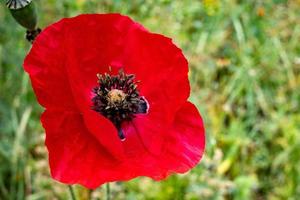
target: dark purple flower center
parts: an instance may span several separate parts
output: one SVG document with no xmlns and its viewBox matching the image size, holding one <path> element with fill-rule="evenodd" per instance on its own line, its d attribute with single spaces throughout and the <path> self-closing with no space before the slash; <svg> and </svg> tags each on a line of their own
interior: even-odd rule
<svg viewBox="0 0 300 200">
<path fill-rule="evenodd" d="M 121 125 L 123 121 L 130 121 L 134 118 L 136 114 L 144 113 L 148 113 L 149 106 L 145 98 L 139 95 L 139 91 L 137 89 L 137 81 L 133 80 L 136 78 L 133 74 L 125 74 L 123 70 L 120 70 L 118 75 L 111 75 L 106 73 L 103 75 L 97 73 L 98 81 L 99 85 L 94 88 L 92 92 L 96 95 L 92 99 L 93 105 L 92 109 L 97 112 L 101 114 L 110 120 L 111 120 L 118 130 L 118 133 L 121 140 L 125 139 L 124 135 L 121 129 Z"/>
</svg>

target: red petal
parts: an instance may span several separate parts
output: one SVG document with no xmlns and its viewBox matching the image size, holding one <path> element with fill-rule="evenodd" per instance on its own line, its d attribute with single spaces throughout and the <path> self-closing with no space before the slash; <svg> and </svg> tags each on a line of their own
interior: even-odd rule
<svg viewBox="0 0 300 200">
<path fill-rule="evenodd" d="M 139 87 L 141 94 L 145 96 L 150 105 L 150 109 L 160 110 L 169 122 L 173 121 L 174 116 L 177 111 L 187 99 L 190 92 L 190 88 L 188 80 L 188 64 L 181 50 L 174 45 L 170 39 L 158 34 L 154 34 L 140 30 L 134 30 L 128 36 L 128 43 L 122 58 L 125 66 L 127 66 L 127 72 L 136 74 L 137 80 L 141 80 Z"/>
<path fill-rule="evenodd" d="M 89 188 L 95 188 L 106 182 L 113 181 L 129 180 L 138 176 L 147 176 L 157 180 L 162 179 L 174 172 L 183 173 L 195 166 L 201 158 L 205 147 L 205 140 L 203 122 L 196 108 L 191 103 L 187 103 L 179 110 L 164 146 L 164 153 L 160 156 L 149 154 L 139 141 L 138 134 L 134 133 L 137 130 L 129 130 L 134 126 L 124 126 L 124 130 L 127 137 L 123 144 L 126 150 L 127 160 L 121 161 L 117 160 L 101 145 L 90 135 L 84 125 L 82 115 L 72 112 L 59 112 L 46 110 L 42 117 L 42 123 L 46 130 L 46 143 L 49 153 L 49 159 L 52 177 L 60 181 L 68 184 L 79 183 Z"/>
<path fill-rule="evenodd" d="M 200 160 L 204 152 L 205 146 L 205 132 L 204 128 L 203 121 L 196 107 L 192 103 L 188 102 L 178 111 L 174 121 L 172 130 L 168 136 L 167 144 L 166 142 L 165 147 L 165 152 L 161 159 L 163 161 L 162 163 L 168 170 L 166 174 L 177 172 L 178 173 L 183 173 L 187 171 L 196 165 Z"/>
<path fill-rule="evenodd" d="M 116 129 L 112 122 L 108 120 L 108 119 L 96 112 L 91 110 L 92 111 L 87 111 L 84 113 L 84 117 L 85 125 L 89 131 L 89 132 L 93 134 L 98 141 L 110 152 L 117 158 L 119 159 L 123 159 L 124 157 L 124 153 L 123 146 L 122 142 L 119 137 Z"/>
<path fill-rule="evenodd" d="M 124 143 L 126 146 L 126 150 L 131 149 L 132 154 L 128 157 L 130 164 L 135 167 L 131 169 L 140 176 L 147 176 L 156 180 L 160 180 L 165 178 L 172 173 L 182 173 L 186 172 L 195 166 L 200 160 L 203 154 L 205 147 L 205 132 L 202 119 L 199 113 L 194 105 L 188 102 L 186 102 L 177 113 L 172 126 L 168 127 L 162 124 L 162 128 L 161 131 L 166 131 L 165 138 L 159 138 L 160 135 L 152 128 L 155 127 L 155 121 L 151 122 L 150 120 L 146 123 L 149 123 L 150 131 L 140 130 L 135 127 L 138 123 L 134 124 L 130 123 L 123 125 L 126 137 L 130 136 Z M 157 151 L 157 148 L 162 150 L 161 154 L 155 154 L 155 148 Z M 153 130 L 151 137 L 151 130 Z M 146 136 L 148 136 L 148 142 Z"/>
<path fill-rule="evenodd" d="M 49 160 L 52 177 L 64 183 L 70 184 L 79 183 L 89 188 L 95 188 L 104 183 L 109 181 L 124 180 L 129 179 L 128 174 L 123 173 L 123 168 L 126 169 L 125 165 L 126 164 L 117 160 L 101 145 L 89 133 L 84 124 L 82 115 L 74 112 L 60 112 L 52 110 L 46 110 L 43 114 L 41 120 L 46 132 L 46 143 L 49 153 Z"/>
<path fill-rule="evenodd" d="M 169 131 L 167 128 L 168 126 L 162 118 L 160 113 L 157 114 L 150 111 L 150 113 L 146 115 L 142 114 L 136 116 L 136 117 L 133 121 L 123 125 L 122 127 L 124 130 L 125 136 L 127 139 L 128 135 L 137 135 L 134 137 L 138 138 L 137 143 L 138 143 L 143 146 L 143 151 L 147 151 L 149 153 L 153 156 L 159 156 L 161 153 L 165 140 L 165 133 Z M 138 147 L 136 151 L 141 150 Z M 126 147 L 129 148 L 131 147 Z"/>
<path fill-rule="evenodd" d="M 87 15 L 81 15 L 77 17 L 69 19 L 67 29 L 68 29 L 67 33 L 68 37 L 66 38 L 67 48 L 67 52 L 66 59 L 68 63 L 68 73 L 71 85 L 73 90 L 76 95 L 76 99 L 82 110 L 90 109 L 92 104 L 91 99 L 93 97 L 92 90 L 97 84 L 97 73 L 102 74 L 109 71 L 109 67 L 117 56 L 122 53 L 122 49 L 126 44 L 126 38 L 127 30 L 138 25 L 133 22 L 127 17 L 116 14 L 107 14 L 103 15 L 95 14 L 91 14 Z M 115 67 L 111 67 L 114 73 L 118 71 Z"/>
<path fill-rule="evenodd" d="M 95 74 L 109 72 L 109 66 L 112 66 L 112 73 L 116 73 L 119 69 L 123 68 L 126 73 L 131 73 L 136 75 L 136 80 L 140 80 L 139 89 L 142 95 L 144 95 L 152 107 L 159 107 L 169 121 L 173 120 L 174 113 L 179 109 L 189 96 L 189 84 L 187 75 L 188 71 L 188 64 L 180 49 L 175 46 L 170 39 L 158 34 L 152 34 L 147 31 L 140 25 L 136 23 L 129 18 L 118 14 L 108 14 L 104 15 L 94 14 L 88 15 L 81 15 L 77 17 L 68 19 L 66 34 L 66 56 L 69 78 L 76 100 L 81 107 L 81 110 L 90 109 L 92 95 L 91 91 L 97 84 L 97 78 Z"/>
<path fill-rule="evenodd" d="M 24 62 L 24 69 L 29 73 L 34 90 L 38 100 L 41 105 L 48 108 L 54 107 L 55 108 L 70 109 L 75 110 L 77 109 L 74 101 L 68 80 L 65 67 L 66 64 L 65 55 L 63 44 L 64 38 L 64 27 L 65 19 L 59 22 L 52 25 L 47 28 L 38 36 Z"/>
<path fill-rule="evenodd" d="M 97 84 L 97 78 L 95 74 L 109 72 L 108 66 L 112 66 L 112 73 L 116 73 L 118 69 L 124 68 L 125 72 L 135 74 L 137 80 L 141 80 L 139 87 L 140 93 L 145 96 L 150 106 L 150 113 L 146 116 L 140 115 L 133 121 L 140 134 L 141 141 L 148 151 L 156 155 L 160 154 L 162 148 L 165 131 L 158 124 L 163 124 L 166 126 L 171 124 L 177 111 L 186 100 L 189 94 L 189 84 L 187 75 L 188 71 L 188 64 L 180 49 L 175 46 L 170 39 L 160 35 L 147 32 L 143 27 L 126 17 L 115 14 L 110 14 L 106 15 L 81 15 L 75 18 L 69 19 L 68 24 L 67 38 L 68 56 L 67 54 L 69 78 L 78 104 L 83 112 L 90 109 L 92 105 L 91 98 L 93 97 L 92 90 Z M 152 117 L 153 113 L 158 117 Z M 149 118 L 157 119 L 155 121 Z"/>
</svg>

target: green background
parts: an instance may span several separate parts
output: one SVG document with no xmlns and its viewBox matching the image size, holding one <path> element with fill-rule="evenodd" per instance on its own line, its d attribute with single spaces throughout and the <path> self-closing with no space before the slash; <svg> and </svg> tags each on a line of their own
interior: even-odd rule
<svg viewBox="0 0 300 200">
<path fill-rule="evenodd" d="M 74 16 L 83 13 L 97 13 L 118 12 L 129 16 L 143 25 L 152 32 L 160 33 L 172 38 L 183 51 L 189 61 L 190 71 L 189 75 L 192 89 L 190 100 L 197 105 L 204 119 L 206 127 L 207 143 L 206 153 L 200 164 L 187 174 L 181 175 L 174 175 L 161 182 L 155 182 L 148 178 L 138 178 L 131 181 L 111 184 L 112 199 L 160 199 L 164 200 L 233 199 L 241 200 L 254 199 L 260 200 L 269 199 L 273 200 L 282 199 L 295 200 L 300 199 L 300 116 L 299 108 L 300 100 L 300 0 L 266 0 L 262 1 L 248 0 L 149 0 L 145 1 L 139 0 L 124 1 L 118 0 L 36 0 L 39 18 L 39 27 L 44 27 L 64 17 Z M 14 21 L 2 0 L 0 6 L 0 199 L 69 199 L 68 187 L 51 179 L 47 161 L 47 152 L 44 145 L 44 131 L 39 121 L 39 117 L 42 111 L 36 100 L 27 75 L 22 68 L 23 60 L 31 45 L 23 38 L 25 30 Z M 78 199 L 87 199 L 89 195 L 94 199 L 102 199 L 105 195 L 104 187 L 91 192 L 77 185 L 75 189 Z"/>
</svg>

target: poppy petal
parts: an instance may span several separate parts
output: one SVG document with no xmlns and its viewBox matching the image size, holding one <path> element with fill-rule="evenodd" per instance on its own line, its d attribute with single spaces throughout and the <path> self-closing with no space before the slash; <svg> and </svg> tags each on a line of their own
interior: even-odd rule
<svg viewBox="0 0 300 200">
<path fill-rule="evenodd" d="M 177 113 L 177 114 L 173 123 L 173 127 L 169 134 L 168 139 L 165 145 L 165 152 L 161 159 L 166 168 L 168 168 L 170 172 L 183 173 L 187 171 L 196 165 L 200 160 L 204 152 L 205 146 L 205 131 L 203 121 L 196 107 L 191 103 L 187 101 Z"/>
<path fill-rule="evenodd" d="M 91 110 L 92 111 L 86 111 L 83 116 L 85 123 L 85 125 L 91 134 L 92 133 L 99 142 L 101 144 L 117 158 L 122 159 L 124 158 L 124 153 L 123 146 L 122 142 L 118 136 L 117 130 L 113 124 L 108 119 L 96 112 Z"/>
<path fill-rule="evenodd" d="M 77 110 L 77 109 L 67 77 L 65 66 L 66 65 L 64 57 L 65 56 L 63 44 L 64 36 L 64 26 L 65 20 L 61 20 L 61 21 L 50 26 L 43 31 L 36 39 L 32 46 L 31 50 L 27 56 L 24 61 L 24 69 L 29 73 L 34 91 L 39 102 L 43 107 L 50 108 L 59 108 L 71 110 Z"/>
<path fill-rule="evenodd" d="M 43 114 L 41 118 L 42 123 L 46 131 L 46 145 L 49 152 L 49 160 L 52 177 L 62 182 L 69 184 L 79 183 L 89 188 L 95 188 L 105 182 L 126 179 L 126 175 L 120 168 L 123 164 L 108 152 L 107 149 L 100 144 L 94 139 L 85 126 L 82 115 L 75 112 L 71 112 L 52 110 L 46 110 Z"/>
<path fill-rule="evenodd" d="M 158 133 L 152 131 L 152 138 L 150 134 L 153 126 L 155 127 L 155 121 L 152 122 L 148 121 L 150 129 L 148 133 L 141 129 L 137 129 L 135 124 L 130 123 L 125 124 L 123 127 L 128 140 L 125 141 L 127 152 L 129 148 L 131 151 L 130 161 L 131 165 L 135 167 L 134 171 L 140 175 L 138 176 L 147 176 L 157 180 L 161 180 L 174 173 L 185 173 L 196 165 L 200 160 L 204 152 L 205 146 L 205 133 L 203 121 L 196 107 L 191 102 L 186 102 L 178 111 L 172 125 L 168 129 L 164 128 L 165 134 L 165 139 L 154 136 Z M 144 122 L 136 124 L 142 124 L 146 122 Z"/>
<path fill-rule="evenodd" d="M 91 100 L 93 97 L 92 89 L 96 86 L 98 81 L 97 74 L 112 73 L 117 73 L 120 68 L 117 68 L 111 65 L 114 59 L 117 55 L 122 54 L 122 49 L 126 44 L 126 40 L 125 38 L 127 30 L 138 25 L 130 20 L 128 17 L 124 17 L 118 14 L 107 14 L 103 15 L 97 14 L 83 14 L 85 15 L 80 15 L 74 18 L 70 18 L 68 22 L 67 38 L 65 38 L 66 46 L 68 54 L 65 55 L 68 63 L 68 74 L 72 89 L 76 96 L 76 100 L 82 111 L 91 109 L 92 104 Z"/>
<path fill-rule="evenodd" d="M 129 124 L 134 128 L 129 131 L 128 126 L 124 125 L 125 131 L 125 137 L 127 136 L 126 134 L 133 134 L 132 131 L 136 134 L 139 139 L 139 143 L 141 143 L 147 152 L 153 155 L 154 156 L 159 156 L 161 153 L 162 149 L 165 139 L 165 135 L 164 133 L 168 131 L 166 125 L 162 119 L 161 121 L 161 117 L 157 117 L 153 114 L 151 113 L 148 115 L 139 115 Z"/>
<path fill-rule="evenodd" d="M 138 86 L 141 95 L 144 95 L 151 105 L 162 107 L 161 104 L 165 104 L 163 112 L 172 121 L 172 117 L 188 97 L 190 90 L 189 84 L 187 76 L 188 70 L 188 64 L 180 49 L 173 44 L 172 40 L 161 35 L 151 33 L 144 29 L 140 24 L 136 23 L 129 18 L 118 14 L 108 14 L 104 15 L 94 14 L 85 14 L 77 17 L 68 19 L 68 27 L 66 31 L 67 38 L 65 39 L 67 55 L 66 55 L 68 75 L 75 98 L 82 111 L 91 107 L 92 90 L 97 84 L 97 73 L 103 74 L 106 73 L 116 74 L 121 68 L 127 73 L 136 75 L 136 79 L 141 81 Z"/>
<path fill-rule="evenodd" d="M 169 121 L 173 121 L 173 116 L 186 100 L 188 97 L 190 92 L 190 88 L 188 80 L 188 63 L 181 51 L 172 41 L 171 39 L 158 34 L 151 33 L 138 29 L 134 29 L 128 36 L 127 45 L 122 56 L 123 63 L 126 67 L 128 73 L 132 73 L 136 75 L 136 79 L 141 81 L 138 88 L 143 96 L 145 96 L 150 105 L 150 109 L 160 109 L 161 113 L 163 113 Z"/>
</svg>

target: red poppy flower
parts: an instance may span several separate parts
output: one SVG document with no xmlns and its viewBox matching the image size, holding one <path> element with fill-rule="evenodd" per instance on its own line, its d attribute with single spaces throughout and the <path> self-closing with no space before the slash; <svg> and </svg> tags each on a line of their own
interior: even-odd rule
<svg viewBox="0 0 300 200">
<path fill-rule="evenodd" d="M 95 188 L 106 182 L 113 181 L 128 180 L 138 176 L 147 176 L 157 180 L 163 179 L 172 173 L 184 173 L 196 165 L 202 156 L 205 144 L 204 127 L 201 117 L 194 105 L 187 101 L 190 91 L 188 76 L 188 64 L 180 49 L 175 46 L 170 39 L 158 34 L 154 34 L 149 32 L 139 24 L 127 17 L 116 14 L 85 14 L 73 18 L 63 19 L 47 28 L 38 36 L 24 62 L 24 68 L 29 74 L 38 101 L 45 109 L 41 121 L 46 132 L 46 145 L 48 149 L 51 173 L 54 179 L 69 184 L 79 183 L 89 188 Z"/>
</svg>

